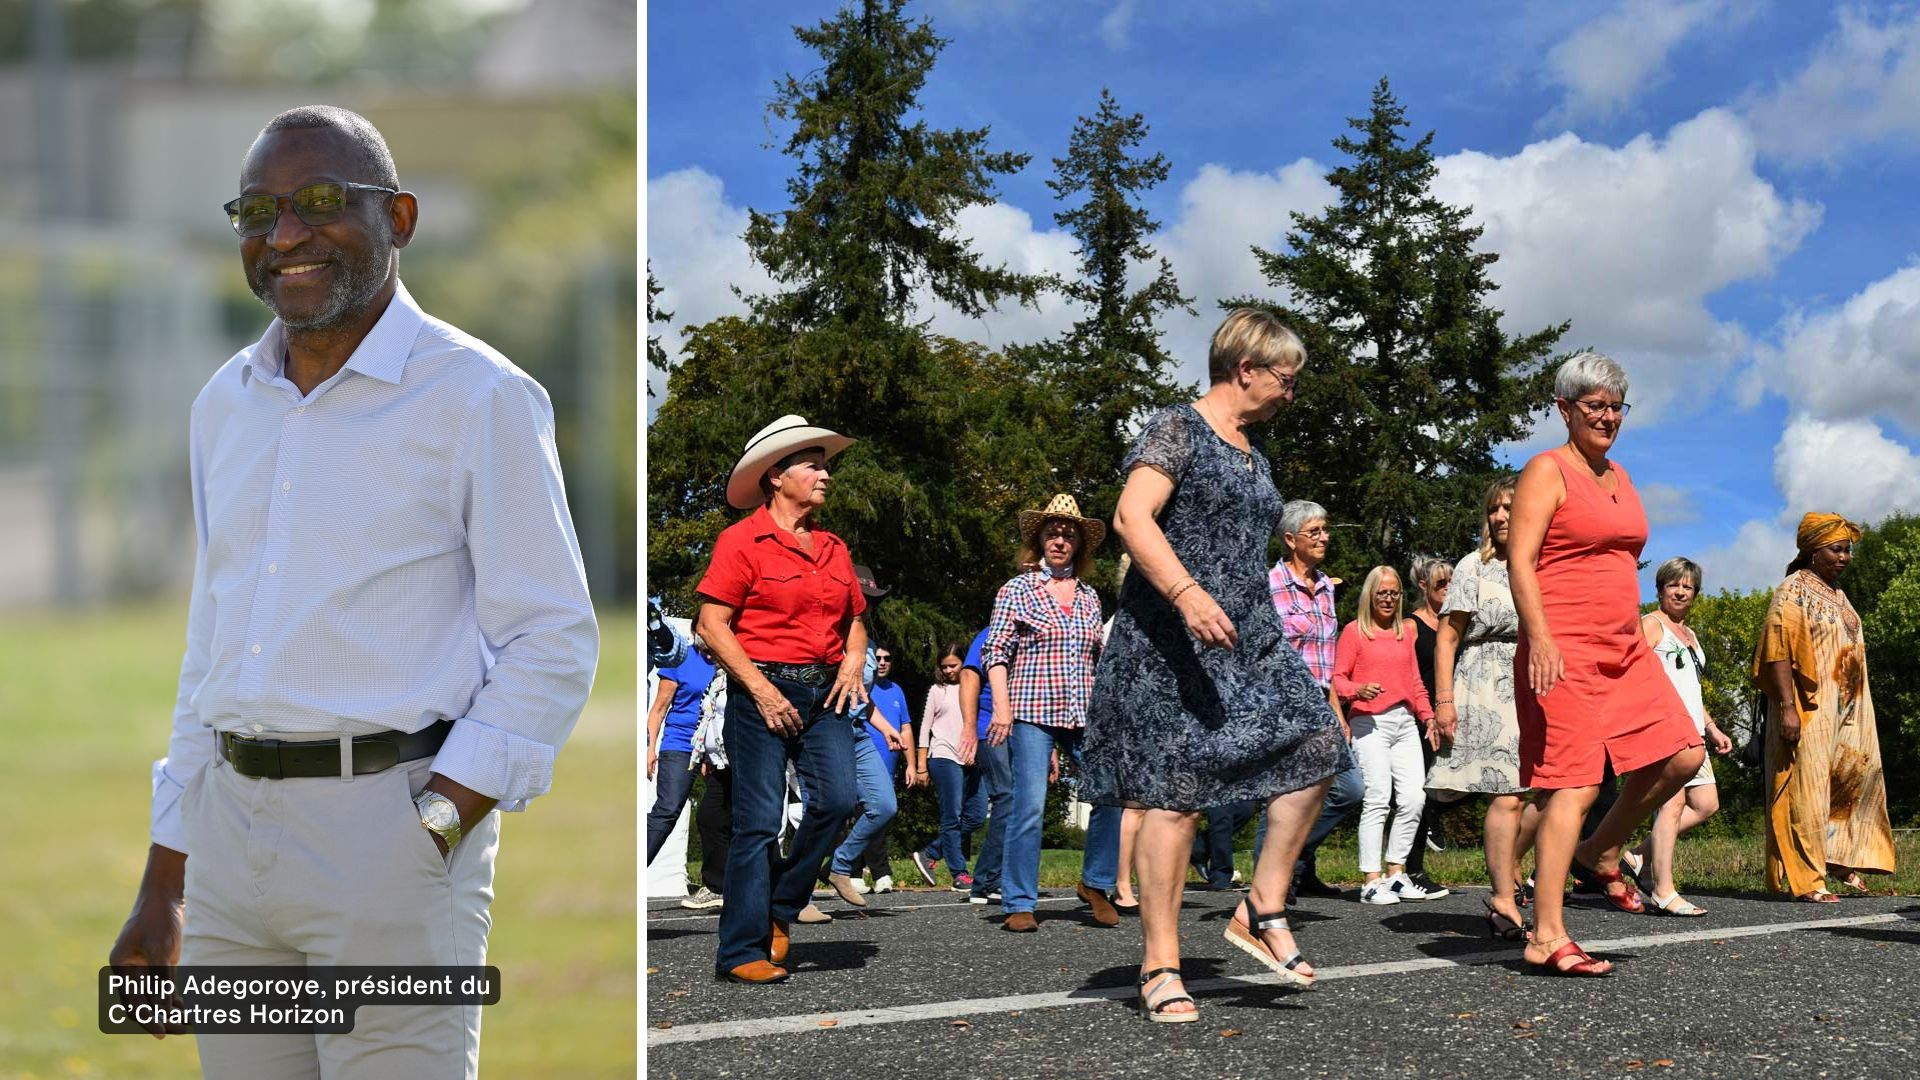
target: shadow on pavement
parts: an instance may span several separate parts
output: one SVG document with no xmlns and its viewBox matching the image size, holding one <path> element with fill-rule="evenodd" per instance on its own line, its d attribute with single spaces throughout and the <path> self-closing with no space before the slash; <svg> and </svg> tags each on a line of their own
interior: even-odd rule
<svg viewBox="0 0 1920 1080">
<path fill-rule="evenodd" d="M 807 942 L 795 941 L 791 944 L 786 965 L 794 973 L 857 970 L 865 968 L 870 960 L 881 951 L 874 943 L 861 941 L 845 942 Z"/>
<path fill-rule="evenodd" d="M 1485 918 L 1469 912 L 1420 911 L 1393 915 L 1381 920 L 1381 926 L 1391 932 L 1403 934 L 1438 935 L 1471 939 L 1461 944 L 1471 944 L 1477 948 L 1484 948 L 1487 941 L 1497 940 L 1489 937 Z"/>
<path fill-rule="evenodd" d="M 709 937 L 714 935 L 715 929 L 648 928 L 644 936 L 651 942 L 664 942 L 690 936 L 700 936 Z"/>
</svg>

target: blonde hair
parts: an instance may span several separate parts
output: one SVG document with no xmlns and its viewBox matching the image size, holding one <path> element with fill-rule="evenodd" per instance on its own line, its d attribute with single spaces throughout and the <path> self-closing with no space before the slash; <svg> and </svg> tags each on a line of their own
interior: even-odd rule
<svg viewBox="0 0 1920 1080">
<path fill-rule="evenodd" d="M 1517 489 L 1517 475 L 1506 475 L 1492 482 L 1485 491 L 1483 502 L 1479 555 L 1482 562 L 1492 559 L 1496 552 L 1494 532 L 1490 524 L 1492 514 L 1498 507 L 1504 495 L 1510 502 Z"/>
<path fill-rule="evenodd" d="M 1253 367 L 1271 367 L 1286 375 L 1299 371 L 1307 361 L 1305 348 L 1298 336 L 1270 312 L 1249 308 L 1236 308 L 1229 313 L 1213 334 L 1209 352 L 1209 374 L 1211 383 L 1222 383 L 1232 377 L 1243 360 Z"/>
<path fill-rule="evenodd" d="M 1373 603 L 1381 580 L 1385 574 L 1393 574 L 1401 588 L 1401 596 L 1396 600 L 1393 621 L 1394 635 L 1396 639 L 1404 638 L 1404 619 L 1405 585 L 1400 579 L 1398 572 L 1389 566 L 1381 565 L 1373 568 L 1364 580 L 1360 593 L 1357 620 L 1362 636 L 1370 640 L 1374 639 L 1376 630 L 1373 612 Z"/>
</svg>

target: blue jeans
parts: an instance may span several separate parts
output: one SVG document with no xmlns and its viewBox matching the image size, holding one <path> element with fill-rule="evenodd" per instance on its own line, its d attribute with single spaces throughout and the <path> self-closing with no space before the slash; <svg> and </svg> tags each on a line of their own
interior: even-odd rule
<svg viewBox="0 0 1920 1080">
<path fill-rule="evenodd" d="M 933 758 L 928 761 L 928 772 L 940 806 L 940 830 L 922 853 L 930 861 L 944 861 L 954 876 L 968 873 L 968 865 L 963 846 L 963 838 L 979 828 L 985 819 L 987 805 L 981 769 L 967 767 L 949 759 Z"/>
<path fill-rule="evenodd" d="M 656 799 L 647 818 L 647 864 L 651 863 L 671 833 L 692 791 L 695 775 L 690 769 L 691 755 L 690 751 L 659 751 L 655 771 Z"/>
<path fill-rule="evenodd" d="M 981 782 L 963 811 L 963 819 L 978 821 L 984 816 L 987 822 L 986 835 L 974 864 L 972 896 L 985 899 L 1000 888 L 1006 826 L 1013 813 L 1013 780 L 1010 745 L 991 746 L 982 737 L 977 744 L 974 768 Z"/>
<path fill-rule="evenodd" d="M 717 969 L 724 971 L 769 957 L 772 918 L 788 923 L 809 900 L 818 869 L 829 853 L 840 823 L 853 812 L 857 798 L 851 728 L 845 717 L 827 709 L 828 687 L 812 687 L 776 678 L 771 683 L 799 711 L 804 727 L 798 736 L 779 736 L 769 730 L 750 692 L 738 682 L 730 683 L 723 734 L 733 781 L 731 787 L 733 834 L 727 860 L 725 900 L 718 926 Z M 785 803 L 787 761 L 792 760 L 808 794 L 788 857 L 780 857 L 777 841 Z"/>
<path fill-rule="evenodd" d="M 1307 835 L 1294 870 L 1296 875 L 1311 861 L 1317 847 L 1340 821 L 1355 811 L 1362 804 L 1366 781 L 1355 756 L 1355 766 L 1333 776 L 1320 814 Z M 1259 811 L 1254 844 L 1254 859 L 1256 868 L 1266 831 L 1267 816 L 1263 808 Z"/>
<path fill-rule="evenodd" d="M 1043 819 L 1051 752 L 1057 744 L 1078 767 L 1081 755 L 1083 729 L 1042 726 L 1016 720 L 1008 740 L 1013 767 L 1013 806 L 1004 837 L 1003 897 L 1002 910 L 1008 914 L 1033 911 L 1037 901 Z M 1118 846 L 1122 809 L 1117 806 L 1095 806 L 1091 814 L 1083 853 L 1082 882 L 1103 892 L 1113 889 L 1117 878 Z"/>
<path fill-rule="evenodd" d="M 869 846 L 897 814 L 897 797 L 894 789 L 892 769 L 867 734 L 865 722 L 856 727 L 850 728 L 853 741 L 852 760 L 857 782 L 860 812 L 850 832 L 832 855 L 831 872 L 851 876 Z"/>
<path fill-rule="evenodd" d="M 1231 888 L 1234 856 L 1233 839 L 1235 834 L 1261 807 L 1254 799 L 1213 806 L 1206 811 L 1207 823 L 1205 830 L 1197 830 L 1191 852 L 1191 863 L 1200 870 L 1212 889 L 1223 890 Z"/>
</svg>

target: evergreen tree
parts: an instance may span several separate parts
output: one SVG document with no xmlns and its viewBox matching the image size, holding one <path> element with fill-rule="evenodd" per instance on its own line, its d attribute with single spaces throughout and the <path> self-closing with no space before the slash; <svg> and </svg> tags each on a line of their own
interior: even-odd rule
<svg viewBox="0 0 1920 1080">
<path fill-rule="evenodd" d="M 751 252 L 785 290 L 751 299 L 751 317 L 728 317 L 690 328 L 649 436 L 649 589 L 686 614 L 716 535 L 740 515 L 725 505 L 724 481 L 748 437 L 778 416 L 792 412 L 861 440 L 833 462 L 833 492 L 820 518 L 891 591 L 871 620 L 877 635 L 893 644 L 903 675 L 930 675 L 938 641 L 984 626 L 995 589 L 1011 572 L 1017 510 L 1042 500 L 1048 487 L 1045 434 L 1067 427 L 1059 401 L 1018 364 L 978 346 L 933 336 L 913 321 L 912 291 L 918 287 L 972 315 L 1006 299 L 1030 301 L 1044 281 L 986 265 L 951 231 L 959 209 L 994 199 L 993 178 L 1024 166 L 1027 156 L 988 151 L 986 130 L 934 131 L 923 121 L 907 122 L 943 42 L 927 23 L 904 20 L 901 0 L 868 0 L 796 35 L 820 55 L 822 66 L 804 78 L 781 79 L 770 112 L 795 126 L 783 150 L 800 163 L 788 187 L 793 206 L 779 214 L 753 213 L 746 237 Z"/>
<path fill-rule="evenodd" d="M 788 76 L 778 83 L 770 113 L 795 125 L 782 150 L 800 164 L 787 186 L 793 205 L 778 216 L 752 212 L 745 240 L 755 257 L 787 291 L 756 299 L 756 311 L 781 325 L 804 330 L 833 322 L 867 328 L 879 323 L 902 324 L 912 313 L 912 290 L 920 284 L 965 315 L 979 315 L 1003 298 L 1031 302 L 1043 283 L 1040 279 L 981 264 L 971 246 L 952 232 L 958 210 L 995 201 L 994 176 L 1015 173 L 1029 161 L 1029 155 L 987 151 L 988 129 L 935 130 L 907 119 L 946 40 L 935 34 L 929 21 L 910 22 L 901 14 L 906 0 L 861 0 L 858 11 L 846 7 L 814 28 L 795 28 L 797 39 L 822 57 L 823 66 L 802 79 Z"/>
<path fill-rule="evenodd" d="M 1430 194 L 1435 171 L 1431 131 L 1411 145 L 1404 140 L 1405 112 L 1383 78 L 1374 91 L 1368 116 L 1347 121 L 1356 133 L 1333 141 L 1349 161 L 1327 175 L 1339 198 L 1318 215 L 1295 214 L 1286 252 L 1253 249 L 1269 282 L 1292 299 L 1283 304 L 1234 299 L 1224 306 L 1266 306 L 1300 333 L 1309 351 L 1294 405 L 1279 415 L 1271 441 L 1279 490 L 1288 498 L 1310 498 L 1327 506 L 1336 532 L 1329 571 L 1354 581 L 1376 563 L 1405 569 L 1416 552 L 1462 555 L 1473 545 L 1479 524 L 1481 492 L 1500 469 L 1494 450 L 1524 436 L 1551 394 L 1550 354 L 1568 323 L 1510 338 L 1500 330 L 1487 269 L 1499 256 L 1474 247 L 1482 231 L 1468 223 L 1470 208 L 1449 206 Z"/>
<path fill-rule="evenodd" d="M 663 289 L 653 276 L 649 260 L 647 264 L 646 293 L 646 321 L 649 326 L 656 322 L 670 322 L 673 313 L 657 309 L 654 299 Z M 659 335 L 648 335 L 647 340 L 647 358 L 649 367 L 665 373 L 670 372 L 671 368 Z M 653 397 L 654 393 L 650 379 L 647 383 L 647 397 Z"/>
<path fill-rule="evenodd" d="M 1062 435 L 1054 464 L 1063 487 L 1073 490 L 1086 512 L 1104 515 L 1111 510 L 1121 483 L 1118 466 L 1128 446 L 1128 426 L 1144 411 L 1190 396 L 1193 390 L 1171 382 L 1174 360 L 1162 349 L 1157 317 L 1170 309 L 1193 311 L 1167 260 L 1158 257 L 1146 240 L 1159 226 L 1137 202 L 1139 195 L 1166 180 L 1170 169 L 1164 155 L 1139 156 L 1149 130 L 1142 114 L 1124 115 L 1110 91 L 1103 88 L 1095 114 L 1078 119 L 1065 157 L 1052 159 L 1057 175 L 1046 184 L 1066 206 L 1053 216 L 1078 242 L 1080 277 L 1061 286 L 1064 294 L 1085 308 L 1085 315 L 1060 339 L 1019 351 L 1042 366 L 1066 399 L 1075 421 Z M 1157 273 L 1140 289 L 1130 289 L 1129 276 L 1135 264 L 1153 265 L 1157 258 Z"/>
</svg>

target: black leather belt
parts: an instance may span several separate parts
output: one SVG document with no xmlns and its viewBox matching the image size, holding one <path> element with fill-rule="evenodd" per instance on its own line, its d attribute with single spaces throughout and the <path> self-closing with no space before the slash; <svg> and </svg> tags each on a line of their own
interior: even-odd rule
<svg viewBox="0 0 1920 1080">
<path fill-rule="evenodd" d="M 754 662 L 754 666 L 769 676 L 813 687 L 825 687 L 833 682 L 838 670 L 837 665 L 825 664 L 804 665 L 770 662 Z"/>
<path fill-rule="evenodd" d="M 242 775 L 260 779 L 339 777 L 342 769 L 339 739 L 304 741 L 253 738 L 236 732 L 217 733 L 218 754 Z M 395 731 L 352 738 L 352 772 L 356 775 L 371 774 L 436 753 L 452 728 L 452 720 L 443 720 L 417 732 L 406 733 Z"/>
</svg>

